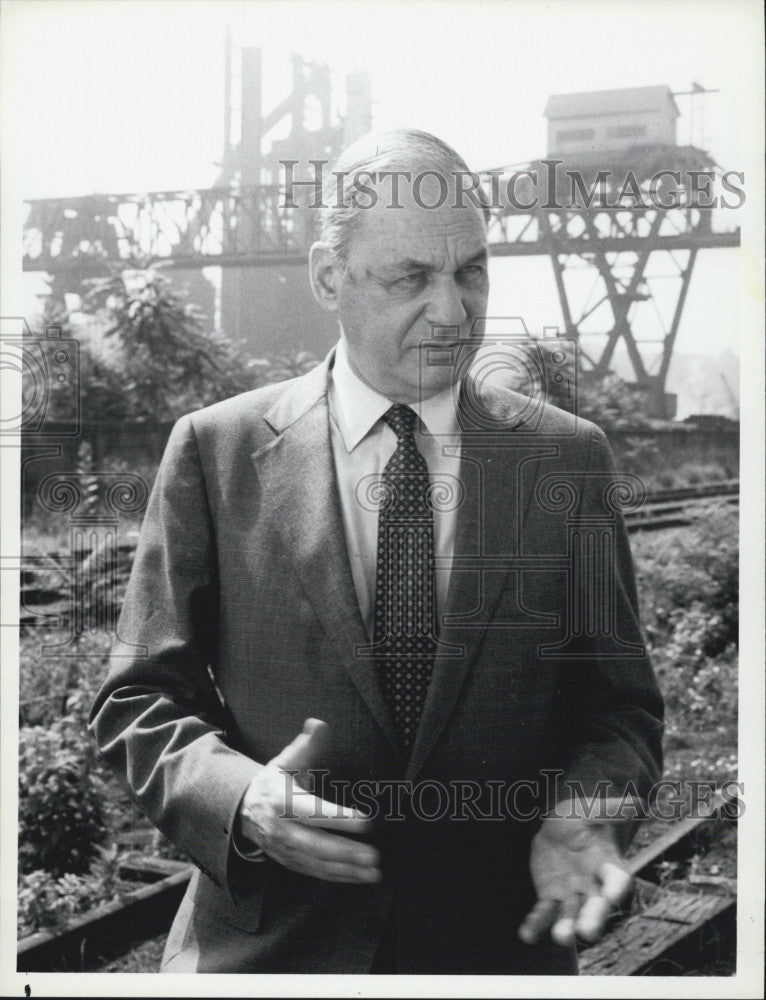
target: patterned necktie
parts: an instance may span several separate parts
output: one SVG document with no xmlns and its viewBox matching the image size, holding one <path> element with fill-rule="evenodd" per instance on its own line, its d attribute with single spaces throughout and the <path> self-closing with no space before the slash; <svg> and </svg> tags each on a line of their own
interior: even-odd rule
<svg viewBox="0 0 766 1000">
<path fill-rule="evenodd" d="M 437 642 L 433 519 L 428 468 L 416 445 L 413 433 L 416 413 L 405 405 L 392 405 L 383 418 L 398 436 L 397 448 L 383 471 L 381 489 L 382 501 L 379 510 L 373 647 L 382 664 L 383 688 L 401 732 L 405 750 L 410 751 L 418 726 L 431 677 Z"/>
</svg>

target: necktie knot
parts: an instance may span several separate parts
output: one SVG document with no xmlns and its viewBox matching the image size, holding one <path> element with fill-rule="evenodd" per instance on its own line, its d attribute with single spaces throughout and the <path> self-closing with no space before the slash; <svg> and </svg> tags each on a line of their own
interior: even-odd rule
<svg viewBox="0 0 766 1000">
<path fill-rule="evenodd" d="M 384 421 L 391 427 L 400 442 L 410 442 L 414 440 L 414 427 L 417 415 L 411 407 L 401 404 L 393 404 L 383 416 Z"/>
</svg>

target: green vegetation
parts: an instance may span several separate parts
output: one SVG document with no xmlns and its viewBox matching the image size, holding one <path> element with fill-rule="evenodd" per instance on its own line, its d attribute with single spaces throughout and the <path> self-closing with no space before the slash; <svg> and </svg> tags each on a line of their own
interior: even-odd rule
<svg viewBox="0 0 766 1000">
<path fill-rule="evenodd" d="M 19 861 L 21 870 L 27 873 L 42 868 L 58 876 L 70 873 L 79 874 L 86 871 L 98 845 L 107 835 L 101 796 L 92 772 L 94 749 L 81 719 L 75 714 L 66 714 L 47 727 L 35 726 L 21 728 L 19 741 Z"/>
<path fill-rule="evenodd" d="M 119 866 L 121 854 L 115 844 L 108 848 L 101 847 L 93 849 L 96 860 L 92 862 L 88 871 L 80 874 L 66 873 L 59 875 L 44 869 L 36 869 L 20 875 L 18 889 L 18 933 L 20 938 L 44 929 L 52 930 L 65 925 L 74 918 L 90 911 L 105 903 L 116 900 L 135 886 L 119 878 Z"/>
<path fill-rule="evenodd" d="M 305 351 L 295 357 L 251 358 L 243 346 L 218 331 L 208 329 L 203 313 L 176 290 L 167 276 L 152 267 L 130 271 L 115 270 L 107 277 L 88 281 L 78 312 L 90 318 L 91 325 L 79 328 L 75 314 L 46 298 L 42 321 L 48 325 L 59 325 L 68 337 L 76 330 L 80 345 L 82 419 L 85 424 L 102 421 L 173 422 L 184 414 L 245 391 L 301 374 L 315 365 L 317 360 Z M 67 410 L 57 416 L 66 419 Z"/>
<path fill-rule="evenodd" d="M 639 534 L 631 540 L 637 567 L 642 621 L 653 662 L 666 702 L 666 740 L 668 766 L 674 777 L 699 777 L 718 781 L 736 776 L 738 669 L 738 511 L 712 503 L 699 516 L 692 527 L 679 531 Z"/>
<path fill-rule="evenodd" d="M 93 747 L 85 729 L 85 715 L 105 671 L 108 652 L 102 637 L 81 636 L 71 650 L 75 657 L 52 657 L 41 654 L 42 631 L 29 629 L 21 636 L 21 680 L 20 850 L 22 858 L 19 894 L 19 927 L 24 933 L 65 920 L 89 904 L 94 906 L 120 894 L 120 884 L 113 874 L 121 852 L 132 846 L 126 836 L 136 826 L 136 814 L 117 779 L 93 760 Z M 635 535 L 632 539 L 645 633 L 667 706 L 667 773 L 674 778 L 698 778 L 719 782 L 736 776 L 737 658 L 738 600 L 736 510 L 712 505 L 687 529 Z M 97 845 L 106 842 L 113 853 L 110 869 Z M 157 842 L 157 853 L 172 854 L 170 847 Z M 123 582 L 114 600 L 122 599 Z"/>
<path fill-rule="evenodd" d="M 174 848 L 147 828 L 117 778 L 98 764 L 86 725 L 87 712 L 107 669 L 109 637 L 76 630 L 66 646 L 71 592 L 70 527 L 66 517 L 49 514 L 37 502 L 24 516 L 24 554 L 35 558 L 34 587 L 43 610 L 52 594 L 64 628 L 22 628 L 20 671 L 19 934 L 60 925 L 78 913 L 120 896 L 127 886 L 118 875 L 123 854 L 138 843 L 171 857 Z M 711 504 L 690 528 L 633 536 L 642 620 L 667 707 L 667 774 L 677 778 L 699 777 L 719 782 L 735 776 L 738 642 L 737 512 Z M 103 321 L 107 334 L 84 349 L 84 419 L 165 420 L 245 389 L 299 375 L 316 363 L 311 356 L 244 362 L 235 345 L 205 331 L 198 313 L 170 289 L 164 276 L 146 271 L 128 285 L 118 274 L 95 285 L 84 306 Z M 662 482 L 650 444 L 639 438 L 618 464 L 645 476 L 651 489 L 726 478 L 718 466 L 697 464 L 666 471 L 673 481 Z M 636 402 L 616 381 L 581 399 L 584 414 L 609 430 L 635 425 Z M 132 554 L 122 549 L 117 568 L 91 563 L 85 600 L 121 605 Z M 135 950 L 121 967 L 133 971 L 156 971 L 159 951 L 155 943 Z M 120 542 L 130 541 L 139 532 L 140 513 L 120 521 Z M 134 469 L 151 485 L 157 468 L 150 464 Z M 93 471 L 92 459 L 84 448 L 80 455 L 81 472 Z M 100 470 L 127 471 L 117 459 L 101 465 Z"/>
</svg>

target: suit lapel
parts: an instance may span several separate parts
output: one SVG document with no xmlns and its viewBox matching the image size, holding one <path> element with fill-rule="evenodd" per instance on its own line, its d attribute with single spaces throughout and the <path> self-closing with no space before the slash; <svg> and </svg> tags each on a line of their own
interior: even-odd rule
<svg viewBox="0 0 766 1000">
<path fill-rule="evenodd" d="M 272 442 L 251 456 L 262 487 L 264 506 L 273 513 L 297 573 L 323 627 L 335 643 L 341 661 L 396 754 L 401 758 L 401 742 L 393 716 L 383 694 L 374 660 L 362 655 L 369 642 L 359 609 L 347 551 L 330 438 L 327 381 L 332 355 L 322 365 L 288 387 L 265 417 L 277 436 Z M 509 400 L 518 400 L 516 413 L 523 408 L 524 399 L 506 391 L 498 401 L 482 400 L 495 423 L 480 426 L 470 425 L 462 437 L 460 478 L 466 495 L 458 514 L 453 563 L 433 677 L 406 774 L 410 779 L 419 771 L 449 719 L 492 615 L 508 573 L 507 558 L 518 553 L 523 522 L 533 494 L 521 497 L 522 468 L 536 449 L 509 449 L 511 435 L 522 423 L 509 414 Z"/>
<path fill-rule="evenodd" d="M 396 752 L 401 753 L 395 722 L 380 688 L 374 662 L 357 654 L 369 642 L 360 613 L 348 557 L 331 447 L 326 389 L 328 367 L 326 363 L 292 386 L 277 402 L 266 418 L 278 435 L 274 441 L 251 456 L 262 487 L 264 507 L 272 512 L 296 571 L 321 623 L 336 645 L 340 659 L 370 710 Z"/>
<path fill-rule="evenodd" d="M 492 616 L 508 574 L 508 557 L 519 554 L 522 526 L 532 495 L 521 496 L 522 472 L 530 453 L 523 447 L 524 439 L 513 442 L 512 434 L 522 423 L 508 412 L 506 392 L 503 408 L 497 407 L 497 422 L 490 426 L 469 425 L 462 437 L 460 478 L 465 490 L 465 498 L 458 513 L 452 569 L 440 635 L 440 647 L 421 722 L 407 769 L 407 777 L 414 777 L 439 738 L 453 709 Z M 493 411 L 493 399 L 483 399 L 489 416 Z"/>
</svg>

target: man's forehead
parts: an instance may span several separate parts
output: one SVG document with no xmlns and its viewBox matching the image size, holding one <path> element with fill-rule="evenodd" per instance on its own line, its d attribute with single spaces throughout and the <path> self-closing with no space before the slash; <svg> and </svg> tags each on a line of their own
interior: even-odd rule
<svg viewBox="0 0 766 1000">
<path fill-rule="evenodd" d="M 381 262 L 389 263 L 410 262 L 432 266 L 445 255 L 472 258 L 486 250 L 486 227 L 480 210 L 468 204 L 462 206 L 449 203 L 432 208 L 426 208 L 402 197 L 400 201 L 402 208 L 396 208 L 380 202 L 370 209 L 360 209 L 355 242 L 360 250 L 368 249 Z"/>
</svg>

